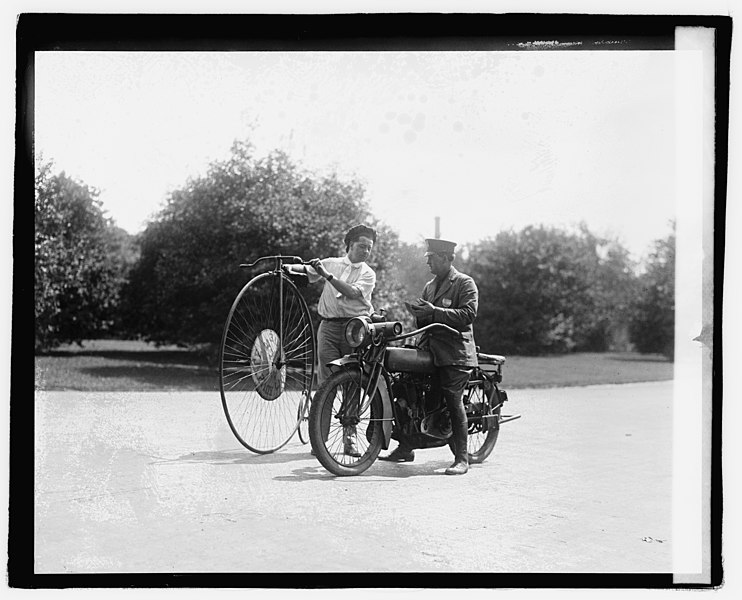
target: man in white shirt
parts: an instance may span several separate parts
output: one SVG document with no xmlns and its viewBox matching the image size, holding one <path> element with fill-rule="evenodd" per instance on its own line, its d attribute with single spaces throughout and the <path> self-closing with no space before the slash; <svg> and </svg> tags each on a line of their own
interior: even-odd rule
<svg viewBox="0 0 742 600">
<path fill-rule="evenodd" d="M 376 274 L 366 262 L 373 248 L 376 238 L 375 230 L 364 225 L 358 225 L 351 228 L 346 234 L 344 240 L 346 251 L 346 256 L 311 260 L 309 265 L 287 265 L 287 270 L 305 272 L 312 283 L 324 278 L 326 280 L 318 305 L 318 312 L 321 319 L 318 331 L 317 349 L 318 359 L 318 385 L 322 384 L 331 374 L 329 362 L 351 353 L 352 349 L 345 340 L 345 327 L 348 320 L 357 316 L 370 316 L 373 312 L 371 297 L 376 281 Z M 353 441 L 353 436 L 349 434 L 345 442 L 345 453 L 352 456 L 360 456 Z"/>
</svg>

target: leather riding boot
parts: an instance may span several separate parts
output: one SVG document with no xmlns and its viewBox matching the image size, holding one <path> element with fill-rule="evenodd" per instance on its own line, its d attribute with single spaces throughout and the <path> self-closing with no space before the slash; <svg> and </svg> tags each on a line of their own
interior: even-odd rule
<svg viewBox="0 0 742 600">
<path fill-rule="evenodd" d="M 454 424 L 454 438 L 455 454 L 454 463 L 444 472 L 448 475 L 458 475 L 468 473 L 468 451 L 467 447 L 468 441 L 468 430 L 466 421 Z"/>
<path fill-rule="evenodd" d="M 378 459 L 382 461 L 397 462 L 397 463 L 406 462 L 413 462 L 415 457 L 414 450 L 400 443 L 396 449 L 386 456 L 379 456 Z"/>
<path fill-rule="evenodd" d="M 441 368 L 440 373 L 443 396 L 451 418 L 454 447 L 455 461 L 445 472 L 450 475 L 465 474 L 468 470 L 468 453 L 467 449 L 468 439 L 468 421 L 462 400 L 463 392 L 466 382 L 470 376 L 470 369 L 455 366 Z"/>
</svg>

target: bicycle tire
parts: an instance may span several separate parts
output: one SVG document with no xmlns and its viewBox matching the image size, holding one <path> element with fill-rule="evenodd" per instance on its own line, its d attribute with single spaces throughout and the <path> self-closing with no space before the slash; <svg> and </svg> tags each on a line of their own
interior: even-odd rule
<svg viewBox="0 0 742 600">
<path fill-rule="evenodd" d="M 224 328 L 220 350 L 219 373 L 221 400 L 230 429 L 241 444 L 251 451 L 262 454 L 273 452 L 287 444 L 300 425 L 299 410 L 310 391 L 314 372 L 316 342 L 310 315 L 305 301 L 292 281 L 279 272 L 273 271 L 253 277 L 242 289 L 232 305 Z M 283 304 L 279 309 L 281 294 L 283 294 Z"/>
<path fill-rule="evenodd" d="M 312 400 L 309 423 L 309 433 L 312 446 L 316 457 L 323 467 L 336 476 L 350 476 L 362 474 L 374 463 L 381 449 L 383 432 L 381 417 L 383 410 L 381 396 L 377 389 L 372 399 L 363 399 L 367 380 L 347 371 L 340 371 L 330 376 L 320 387 Z M 351 427 L 343 425 L 342 416 L 351 401 L 359 403 L 359 412 L 356 424 Z M 352 440 L 357 456 L 349 455 L 346 449 L 346 440 Z"/>
<path fill-rule="evenodd" d="M 485 385 L 483 381 L 479 381 L 466 390 L 466 400 L 467 414 L 469 418 L 467 442 L 468 463 L 473 464 L 479 464 L 483 462 L 491 455 L 499 436 L 500 425 L 499 421 L 501 408 L 498 404 L 497 391 L 493 384 L 489 383 Z M 490 421 L 489 427 L 484 432 L 483 421 L 484 416 L 496 417 Z M 449 438 L 449 446 L 455 455 L 455 448 L 453 438 Z"/>
</svg>

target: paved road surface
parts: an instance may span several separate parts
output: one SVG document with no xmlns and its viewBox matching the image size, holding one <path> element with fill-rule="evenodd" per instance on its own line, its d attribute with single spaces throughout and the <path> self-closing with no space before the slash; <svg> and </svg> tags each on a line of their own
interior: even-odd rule
<svg viewBox="0 0 742 600">
<path fill-rule="evenodd" d="M 151 573 L 387 571 L 431 571 L 653 573 L 672 572 L 671 506 L 672 468 L 672 382 L 510 392 L 509 412 L 522 413 L 522 419 L 503 425 L 493 456 L 461 478 L 442 474 L 453 458 L 447 448 L 419 451 L 415 463 L 397 465 L 378 462 L 359 478 L 336 478 L 327 473 L 295 437 L 285 448 L 271 455 L 255 455 L 238 444 L 226 424 L 218 393 L 114 393 L 38 392 L 36 396 L 36 440 L 35 573 Z M 462 516 L 449 518 L 456 506 Z"/>
</svg>

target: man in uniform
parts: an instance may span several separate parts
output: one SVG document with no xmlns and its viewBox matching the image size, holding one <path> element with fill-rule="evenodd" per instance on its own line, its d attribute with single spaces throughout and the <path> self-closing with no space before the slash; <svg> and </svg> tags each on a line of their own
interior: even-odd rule
<svg viewBox="0 0 742 600">
<path fill-rule="evenodd" d="M 467 419 L 462 398 L 472 368 L 477 365 L 476 348 L 473 333 L 473 324 L 478 308 L 478 291 L 474 280 L 469 276 L 460 272 L 452 266 L 456 243 L 438 239 L 427 239 L 426 262 L 434 278 L 427 283 L 417 304 L 408 305 L 408 309 L 416 319 L 418 328 L 434 323 L 444 323 L 461 333 L 456 335 L 439 328 L 434 328 L 422 334 L 419 347 L 431 351 L 437 371 L 442 394 L 451 416 L 455 454 L 454 463 L 444 472 L 451 475 L 465 474 L 468 470 L 468 453 L 467 449 L 468 431 Z M 401 442 L 399 446 L 387 456 L 380 459 L 395 462 L 410 462 L 414 460 L 414 450 Z"/>
<path fill-rule="evenodd" d="M 370 299 L 376 283 L 376 274 L 366 262 L 373 248 L 376 238 L 375 230 L 364 225 L 356 225 L 347 232 L 344 238 L 346 255 L 341 257 L 332 257 L 321 260 L 317 258 L 309 261 L 311 266 L 303 265 L 286 265 L 287 270 L 306 273 L 311 284 L 324 278 L 325 282 L 318 306 L 318 312 L 321 319 L 317 336 L 318 372 L 317 385 L 321 385 L 331 374 L 328 363 L 351 353 L 352 349 L 345 340 L 345 326 L 348 320 L 357 316 L 369 316 L 374 312 Z M 355 432 L 350 429 L 345 436 L 345 454 L 356 457 L 360 456 L 354 442 Z"/>
</svg>

